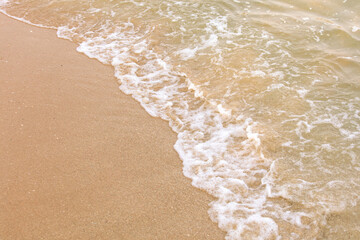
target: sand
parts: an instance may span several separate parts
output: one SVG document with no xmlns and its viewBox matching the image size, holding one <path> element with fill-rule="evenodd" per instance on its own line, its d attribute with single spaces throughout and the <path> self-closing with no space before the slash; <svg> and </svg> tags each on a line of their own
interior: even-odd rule
<svg viewBox="0 0 360 240">
<path fill-rule="evenodd" d="M 0 240 L 33 239 L 185 239 L 224 239 L 224 235 L 209 218 L 207 212 L 211 197 L 204 192 L 191 186 L 190 180 L 182 175 L 182 163 L 173 147 L 176 137 L 165 121 L 151 117 L 130 97 L 120 92 L 111 67 L 106 66 L 75 51 L 76 46 L 71 42 L 57 38 L 54 30 L 38 28 L 9 18 L 0 13 L 0 195 Z"/>
</svg>

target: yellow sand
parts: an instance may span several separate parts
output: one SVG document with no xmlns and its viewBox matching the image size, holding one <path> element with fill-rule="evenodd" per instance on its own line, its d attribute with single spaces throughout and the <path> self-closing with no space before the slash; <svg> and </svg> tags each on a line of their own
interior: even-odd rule
<svg viewBox="0 0 360 240">
<path fill-rule="evenodd" d="M 181 161 L 173 148 L 176 136 L 164 121 L 150 117 L 132 98 L 120 92 L 112 69 L 75 51 L 76 45 L 66 40 L 58 39 L 54 30 L 42 29 L 14 20 L 0 14 L 0 210 L 0 240 L 31 239 L 118 239 L 122 240 L 133 239 L 224 239 L 224 235 L 209 218 L 207 213 L 208 205 L 211 199 L 207 194 L 191 186 L 190 181 L 183 176 Z"/>
</svg>

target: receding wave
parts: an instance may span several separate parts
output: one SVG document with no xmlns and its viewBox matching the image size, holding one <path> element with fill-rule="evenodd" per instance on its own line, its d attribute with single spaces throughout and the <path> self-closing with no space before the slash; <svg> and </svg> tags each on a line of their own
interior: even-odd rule
<svg viewBox="0 0 360 240">
<path fill-rule="evenodd" d="M 150 115 L 166 119 L 178 136 L 175 148 L 184 163 L 184 175 L 191 178 L 193 185 L 206 191 L 218 199 L 210 204 L 209 215 L 227 234 L 226 239 L 358 239 L 360 235 L 360 208 L 358 204 L 360 196 L 360 81 L 360 57 L 359 26 L 360 6 L 354 1 L 312 1 L 300 0 L 295 3 L 286 0 L 256 1 L 227 0 L 219 1 L 149 1 L 121 1 L 99 0 L 86 1 L 44 0 L 34 2 L 29 0 L 7 1 L 2 0 L 0 6 L 6 14 L 38 25 L 56 28 L 59 37 L 68 39 L 78 44 L 77 50 L 106 64 L 112 65 L 121 90 L 141 103 Z"/>
</svg>

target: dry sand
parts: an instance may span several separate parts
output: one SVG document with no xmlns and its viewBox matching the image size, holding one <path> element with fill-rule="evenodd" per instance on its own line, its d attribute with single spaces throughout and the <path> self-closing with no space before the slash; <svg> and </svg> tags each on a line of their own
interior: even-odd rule
<svg viewBox="0 0 360 240">
<path fill-rule="evenodd" d="M 75 51 L 75 44 L 57 38 L 54 30 L 42 29 L 19 22 L 0 14 L 0 210 L 0 240 L 33 239 L 142 239 L 224 239 L 224 235 L 207 216 L 208 205 L 211 199 L 206 193 L 192 187 L 189 180 L 182 175 L 182 163 L 172 146 L 177 138 L 164 121 L 150 117 L 133 99 L 120 92 L 112 69 Z"/>
</svg>

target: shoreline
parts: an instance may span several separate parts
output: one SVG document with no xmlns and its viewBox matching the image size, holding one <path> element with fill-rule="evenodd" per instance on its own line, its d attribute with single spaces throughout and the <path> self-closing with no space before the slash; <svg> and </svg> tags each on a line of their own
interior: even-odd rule
<svg viewBox="0 0 360 240">
<path fill-rule="evenodd" d="M 54 30 L 36 27 L 11 18 L 0 13 L 0 81 L 1 85 L 0 104 L 0 153 L 0 204 L 3 210 L 0 214 L 0 239 L 9 239 L 224 239 L 225 235 L 207 215 L 208 205 L 212 199 L 208 194 L 191 186 L 190 180 L 183 176 L 181 160 L 173 148 L 176 136 L 165 121 L 149 116 L 139 103 L 119 90 L 112 68 L 77 52 L 75 44 L 57 37 Z"/>
</svg>

